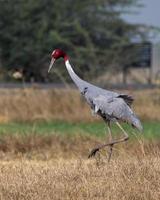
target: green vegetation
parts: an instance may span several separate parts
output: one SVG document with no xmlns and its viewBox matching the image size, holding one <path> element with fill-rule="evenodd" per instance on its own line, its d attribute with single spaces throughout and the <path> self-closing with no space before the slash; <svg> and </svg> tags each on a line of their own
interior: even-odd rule
<svg viewBox="0 0 160 200">
<path fill-rule="evenodd" d="M 100 137 L 104 137 L 106 136 L 106 132 L 105 125 L 103 122 L 96 122 L 88 123 L 90 122 L 84 123 L 72 123 L 61 121 L 56 121 L 52 122 L 45 122 L 25 123 L 15 123 L 1 124 L 0 127 L 0 134 L 30 134 L 34 133 L 39 134 L 63 134 L 72 135 L 79 134 L 84 135 L 82 134 L 92 135 Z M 158 122 L 143 122 L 144 129 L 143 133 L 142 133 L 146 139 L 159 139 L 160 137 L 160 132 L 159 134 L 160 127 L 160 123 Z M 139 137 L 140 133 L 134 129 L 131 128 L 131 126 L 125 124 L 124 127 L 128 132 L 132 138 L 136 138 L 135 134 L 136 132 Z M 115 125 L 113 127 L 113 132 L 117 134 L 119 131 Z"/>
<path fill-rule="evenodd" d="M 0 62 L 4 70 L 22 69 L 24 73 L 25 79 L 28 82 L 31 78 L 39 81 L 43 81 L 47 80 L 47 70 L 45 70 L 50 58 L 49 55 L 53 49 L 59 47 L 67 51 L 72 58 L 72 60 L 75 66 L 80 66 L 75 70 L 81 75 L 89 77 L 97 76 L 98 73 L 104 73 L 105 67 L 107 65 L 107 71 L 110 66 L 120 69 L 123 67 L 128 65 L 134 55 L 131 55 L 132 50 L 127 48 L 127 55 L 123 48 L 129 45 L 133 38 L 139 38 L 139 41 L 147 39 L 147 30 L 144 25 L 137 25 L 131 24 L 125 21 L 122 16 L 124 13 L 129 12 L 130 8 L 134 8 L 138 7 L 141 0 L 99 0 L 101 1 L 93 0 L 78 1 L 72 0 L 41 0 L 37 1 L 33 0 L 14 0 L 0 1 Z M 64 76 L 65 70 L 61 68 L 63 75 Z M 57 78 L 51 76 L 50 79 Z"/>
</svg>

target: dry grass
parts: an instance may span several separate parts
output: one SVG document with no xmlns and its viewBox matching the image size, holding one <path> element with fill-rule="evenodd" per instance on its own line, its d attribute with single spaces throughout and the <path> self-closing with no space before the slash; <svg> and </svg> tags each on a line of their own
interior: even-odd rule
<svg viewBox="0 0 160 200">
<path fill-rule="evenodd" d="M 151 89 L 153 90 L 147 90 L 143 91 L 133 92 L 136 98 L 135 105 L 135 109 L 138 114 L 139 114 L 142 119 L 153 120 L 160 121 L 160 114 L 159 116 L 160 110 L 160 89 L 155 89 L 157 90 Z"/>
<path fill-rule="evenodd" d="M 131 142 L 127 144 L 117 145 L 112 159 L 110 163 L 107 162 L 105 151 L 101 152 L 100 157 L 97 155 L 95 159 L 88 160 L 87 157 L 89 151 L 98 141 L 94 138 L 78 136 L 71 138 L 56 136 L 41 136 L 31 135 L 24 137 L 15 137 L 7 136 L 3 138 L 5 146 L 0 146 L 1 151 L 0 174 L 0 199 L 7 200 L 11 199 L 14 200 L 20 199 L 37 200 L 45 199 L 46 200 L 52 199 L 57 200 L 70 200 L 72 199 L 81 200 L 85 199 L 90 200 L 96 199 L 100 200 L 109 199 L 117 200 L 121 199 L 126 200 L 160 200 L 160 147 L 159 143 L 154 143 L 150 144 L 146 143 L 137 144 Z"/>
<path fill-rule="evenodd" d="M 57 90 L 59 89 L 51 90 L 43 90 L 34 88 L 36 89 L 24 89 L 2 90 L 0 91 L 1 95 L 0 104 L 0 118 L 2 122 L 13 121 L 24 121 L 47 120 L 68 120 L 68 121 L 72 120 L 78 121 L 76 120 L 81 120 L 85 119 L 89 120 L 91 118 L 90 115 L 89 108 L 85 105 L 84 107 L 84 102 L 82 101 L 78 92 L 73 90 Z M 80 113 L 84 114 L 80 116 Z"/>
<path fill-rule="evenodd" d="M 160 172 L 160 158 L 155 157 L 150 159 L 146 158 L 139 160 L 132 159 L 128 160 L 114 160 L 109 165 L 106 161 L 99 165 L 94 161 L 76 159 L 78 160 L 62 160 L 47 162 L 40 162 L 21 160 L 22 161 L 1 162 L 0 167 L 0 199 L 16 199 L 39 200 L 43 199 L 47 200 L 51 199 L 58 200 L 60 199 L 69 200 L 73 199 L 80 200 L 86 199 L 91 200 L 96 199 L 102 200 L 106 199 L 120 200 L 118 199 L 129 200 L 156 200 L 160 199 L 160 183 L 158 179 Z"/>
<path fill-rule="evenodd" d="M 25 158 L 31 160 L 39 160 L 46 161 L 54 159 L 60 159 L 58 158 L 68 159 L 80 157 L 86 159 L 91 149 L 100 143 L 104 143 L 104 138 L 99 138 L 91 136 L 83 135 L 78 134 L 73 136 L 61 135 L 51 134 L 53 135 L 38 135 L 40 134 L 17 135 L 4 135 L 0 137 L 0 159 L 6 161 L 17 159 Z M 129 158 L 130 156 L 138 158 L 138 156 L 145 155 L 157 155 L 160 150 L 160 142 L 155 140 L 151 141 L 146 140 L 140 137 L 135 141 L 130 139 L 129 142 L 121 144 L 115 146 L 113 155 L 115 158 L 120 157 L 125 159 L 125 157 Z M 102 156 L 106 156 L 106 150 L 100 152 Z"/>
<path fill-rule="evenodd" d="M 82 200 L 86 199 L 111 200 L 160 200 L 160 145 L 159 141 L 144 141 L 140 138 L 137 142 L 129 141 L 128 143 L 115 146 L 112 159 L 110 163 L 107 162 L 105 149 L 93 159 L 89 160 L 87 158 L 89 151 L 98 143 L 103 141 L 100 139 L 84 135 L 69 136 L 28 134 L 28 135 L 15 135 L 4 135 L 0 137 L 0 199 L 5 200 L 15 200 L 19 199 L 38 200 L 47 200 L 51 199 L 58 200 Z M 79 92 L 72 90 L 42 90 L 33 89 L 0 90 L 1 97 L 0 102 L 0 122 L 17 121 L 52 120 L 56 119 L 71 121 L 87 121 L 96 120 L 91 116 L 88 105 L 80 98 Z M 135 104 L 135 110 L 143 119 L 156 120 L 160 120 L 160 90 L 147 90 L 135 92 L 133 91 L 126 92 L 134 95 L 136 99 Z"/>
<path fill-rule="evenodd" d="M 92 117 L 89 106 L 86 103 L 80 96 L 79 92 L 76 90 L 57 89 L 51 90 L 44 90 L 36 88 L 30 89 L 14 89 L 10 90 L 2 89 L 0 91 L 1 96 L 0 101 L 0 122 L 17 121 L 24 121 L 47 120 L 55 120 L 78 121 L 92 121 L 97 119 Z M 160 108 L 160 89 L 156 89 L 152 90 L 138 91 L 136 92 L 131 90 L 125 92 L 132 95 L 135 97 L 134 107 L 137 113 L 141 118 L 149 120 L 160 120 L 160 114 L 159 116 Z"/>
<path fill-rule="evenodd" d="M 140 140 L 140 144 L 131 142 L 119 146 L 118 144 L 114 150 L 113 157 L 109 165 L 106 160 L 106 151 L 102 151 L 95 159 L 89 160 L 86 159 L 91 148 L 99 142 L 96 138 L 78 135 L 73 137 L 50 135 L 40 135 L 32 135 L 22 136 L 18 135 L 16 136 L 6 135 L 1 138 L 0 153 L 1 162 L 0 165 L 0 195 L 1 199 L 70 199 L 144 199 L 159 199 L 160 192 L 159 189 L 160 184 L 159 180 L 160 172 L 160 143 L 144 143 Z"/>
</svg>

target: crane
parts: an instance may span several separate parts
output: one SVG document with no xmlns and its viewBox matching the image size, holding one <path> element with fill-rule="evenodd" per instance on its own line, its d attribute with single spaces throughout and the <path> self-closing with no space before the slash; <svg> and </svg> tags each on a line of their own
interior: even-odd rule
<svg viewBox="0 0 160 200">
<path fill-rule="evenodd" d="M 108 161 L 110 161 L 112 153 L 113 147 L 115 144 L 127 141 L 129 137 L 127 133 L 123 128 L 120 123 L 121 122 L 125 122 L 132 125 L 132 126 L 140 131 L 142 131 L 143 128 L 140 121 L 133 111 L 131 109 L 131 103 L 132 105 L 134 99 L 130 95 L 118 93 L 111 91 L 106 90 L 96 86 L 81 79 L 74 71 L 69 61 L 69 57 L 68 56 L 65 52 L 60 49 L 56 49 L 52 52 L 51 56 L 51 60 L 48 72 L 49 73 L 55 61 L 60 58 L 63 58 L 68 72 L 71 78 L 78 88 L 83 96 L 84 96 L 87 102 L 90 106 L 92 111 L 96 114 L 100 116 L 105 122 L 107 124 L 109 136 L 109 142 L 102 144 L 99 145 L 94 148 L 93 148 L 88 157 L 91 158 L 89 157 L 95 156 L 96 153 L 101 149 L 108 146 L 109 147 L 109 154 Z M 113 123 L 115 123 L 123 133 L 124 137 L 120 138 L 121 139 L 114 140 L 112 136 L 111 125 Z"/>
</svg>

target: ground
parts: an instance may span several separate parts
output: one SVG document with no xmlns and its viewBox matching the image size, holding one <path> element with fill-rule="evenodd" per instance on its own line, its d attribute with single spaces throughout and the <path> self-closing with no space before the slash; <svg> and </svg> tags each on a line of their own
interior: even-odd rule
<svg viewBox="0 0 160 200">
<path fill-rule="evenodd" d="M 129 133 L 130 140 L 125 143 L 115 145 L 110 163 L 107 162 L 108 152 L 108 148 L 102 150 L 92 159 L 87 158 L 89 153 L 94 146 L 107 140 L 107 135 L 104 123 L 100 120 L 91 116 L 89 109 L 76 91 L 41 90 L 38 88 L 33 89 L 10 90 L 0 90 L 1 95 L 0 104 L 0 199 L 5 200 L 24 200 L 45 200 L 64 200 L 70 199 L 82 200 L 86 199 L 111 200 L 160 200 L 160 136 L 159 132 L 160 128 L 160 103 L 159 105 L 160 94 L 159 90 L 139 91 L 135 93 L 133 90 L 126 93 L 132 94 L 136 97 L 134 109 L 142 121 L 144 128 L 142 135 L 128 125 L 124 125 L 125 130 Z M 114 138 L 122 137 L 120 131 L 113 125 Z"/>
<path fill-rule="evenodd" d="M 2 161 L 0 164 L 0 193 L 1 199 L 18 199 L 39 200 L 44 199 L 48 200 L 55 199 L 55 200 L 62 199 L 75 199 L 79 200 L 86 199 L 115 199 L 133 200 L 145 199 L 156 200 L 160 199 L 160 183 L 159 179 L 160 173 L 160 158 L 158 154 L 151 156 L 138 156 L 140 158 L 127 156 L 127 153 L 118 158 L 114 158 L 109 164 L 104 157 L 99 160 L 98 158 L 90 160 L 79 157 L 79 158 L 62 159 L 62 158 L 44 161 L 40 160 L 30 160 L 26 158 L 17 159 L 10 161 Z"/>
</svg>

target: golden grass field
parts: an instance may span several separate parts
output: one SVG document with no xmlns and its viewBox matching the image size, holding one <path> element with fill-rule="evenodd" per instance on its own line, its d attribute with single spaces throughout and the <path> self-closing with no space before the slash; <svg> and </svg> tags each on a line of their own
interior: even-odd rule
<svg viewBox="0 0 160 200">
<path fill-rule="evenodd" d="M 98 199 L 102 200 L 106 199 L 120 200 L 118 199 L 129 200 L 160 200 L 160 142 L 151 143 L 147 142 L 135 143 L 130 142 L 126 144 L 115 146 L 112 159 L 109 164 L 107 161 L 107 151 L 103 150 L 94 159 L 87 159 L 88 154 L 90 149 L 97 143 L 97 139 L 84 136 L 79 136 L 70 138 L 51 135 L 50 138 L 43 136 L 37 138 L 35 135 L 25 138 L 21 137 L 3 138 L 7 145 L 4 145 L 0 155 L 1 160 L 0 165 L 0 199 L 9 200 L 7 199 L 44 200 L 62 200 L 69 200 Z"/>
<path fill-rule="evenodd" d="M 129 142 L 114 146 L 113 156 L 109 164 L 107 161 L 107 148 L 99 153 L 92 159 L 87 159 L 89 152 L 97 143 L 104 141 L 104 139 L 78 133 L 75 136 L 50 134 L 43 135 L 31 133 L 26 135 L 12 134 L 1 135 L 0 140 L 0 199 L 5 200 L 95 200 L 160 200 L 160 140 L 152 141 L 146 140 L 140 137 L 135 141 L 129 140 Z M 14 121 L 24 122 L 42 120 L 48 121 L 53 120 L 78 121 L 93 121 L 98 119 L 92 117 L 89 108 L 81 98 L 77 91 L 73 90 L 43 90 L 36 88 L 30 89 L 0 90 L 1 97 L 0 102 L 0 123 L 6 123 Z M 157 90 L 133 91 L 126 92 L 134 95 L 135 99 L 134 109 L 143 120 L 147 120 L 160 121 L 160 91 L 156 89 Z"/>
<path fill-rule="evenodd" d="M 144 142 L 141 140 L 136 143 L 131 141 L 125 144 L 115 146 L 112 159 L 108 164 L 107 157 L 107 149 L 102 151 L 93 159 L 87 159 L 88 154 L 90 149 L 98 142 L 96 138 L 80 135 L 73 137 L 51 135 L 50 137 L 46 136 L 28 135 L 27 137 L 19 136 L 18 137 L 7 135 L 3 139 L 3 147 L 1 143 L 0 159 L 1 157 L 0 168 L 0 199 L 6 200 L 11 199 L 44 200 L 42 199 L 51 200 L 72 199 L 76 200 L 91 199 L 110 199 L 117 200 L 121 199 L 126 200 L 156 200 L 160 199 L 160 143 L 158 142 L 151 143 L 148 141 Z"/>
<path fill-rule="evenodd" d="M 78 121 L 92 121 L 96 119 L 92 117 L 91 112 L 89 107 L 86 103 L 82 98 L 77 90 L 71 89 L 60 89 L 46 90 L 40 89 L 35 87 L 30 89 L 1 89 L 0 92 L 1 97 L 0 100 L 0 122 L 17 121 L 52 120 Z M 142 90 L 136 91 L 132 90 L 128 91 L 117 91 L 119 92 L 123 92 L 134 96 L 135 100 L 133 107 L 137 114 L 141 119 L 154 120 L 160 120 L 160 113 L 159 115 L 160 107 L 160 89 L 154 89 L 152 90 Z"/>
<path fill-rule="evenodd" d="M 2 162 L 0 166 L 0 181 L 1 199 L 10 199 L 45 200 L 50 200 L 52 199 L 57 200 L 61 199 L 68 200 L 97 199 L 101 200 L 108 199 L 113 199 L 117 200 L 121 199 L 126 200 L 137 200 L 141 199 L 150 200 L 158 200 L 160 196 L 160 184 L 156 178 L 159 177 L 160 159 L 158 158 L 149 158 L 151 159 L 134 160 L 136 159 L 125 160 L 113 160 L 110 164 L 104 163 L 99 166 L 93 161 L 77 159 L 65 160 L 61 159 L 53 161 L 47 162 L 28 161 L 24 160 L 6 162 Z"/>
</svg>

